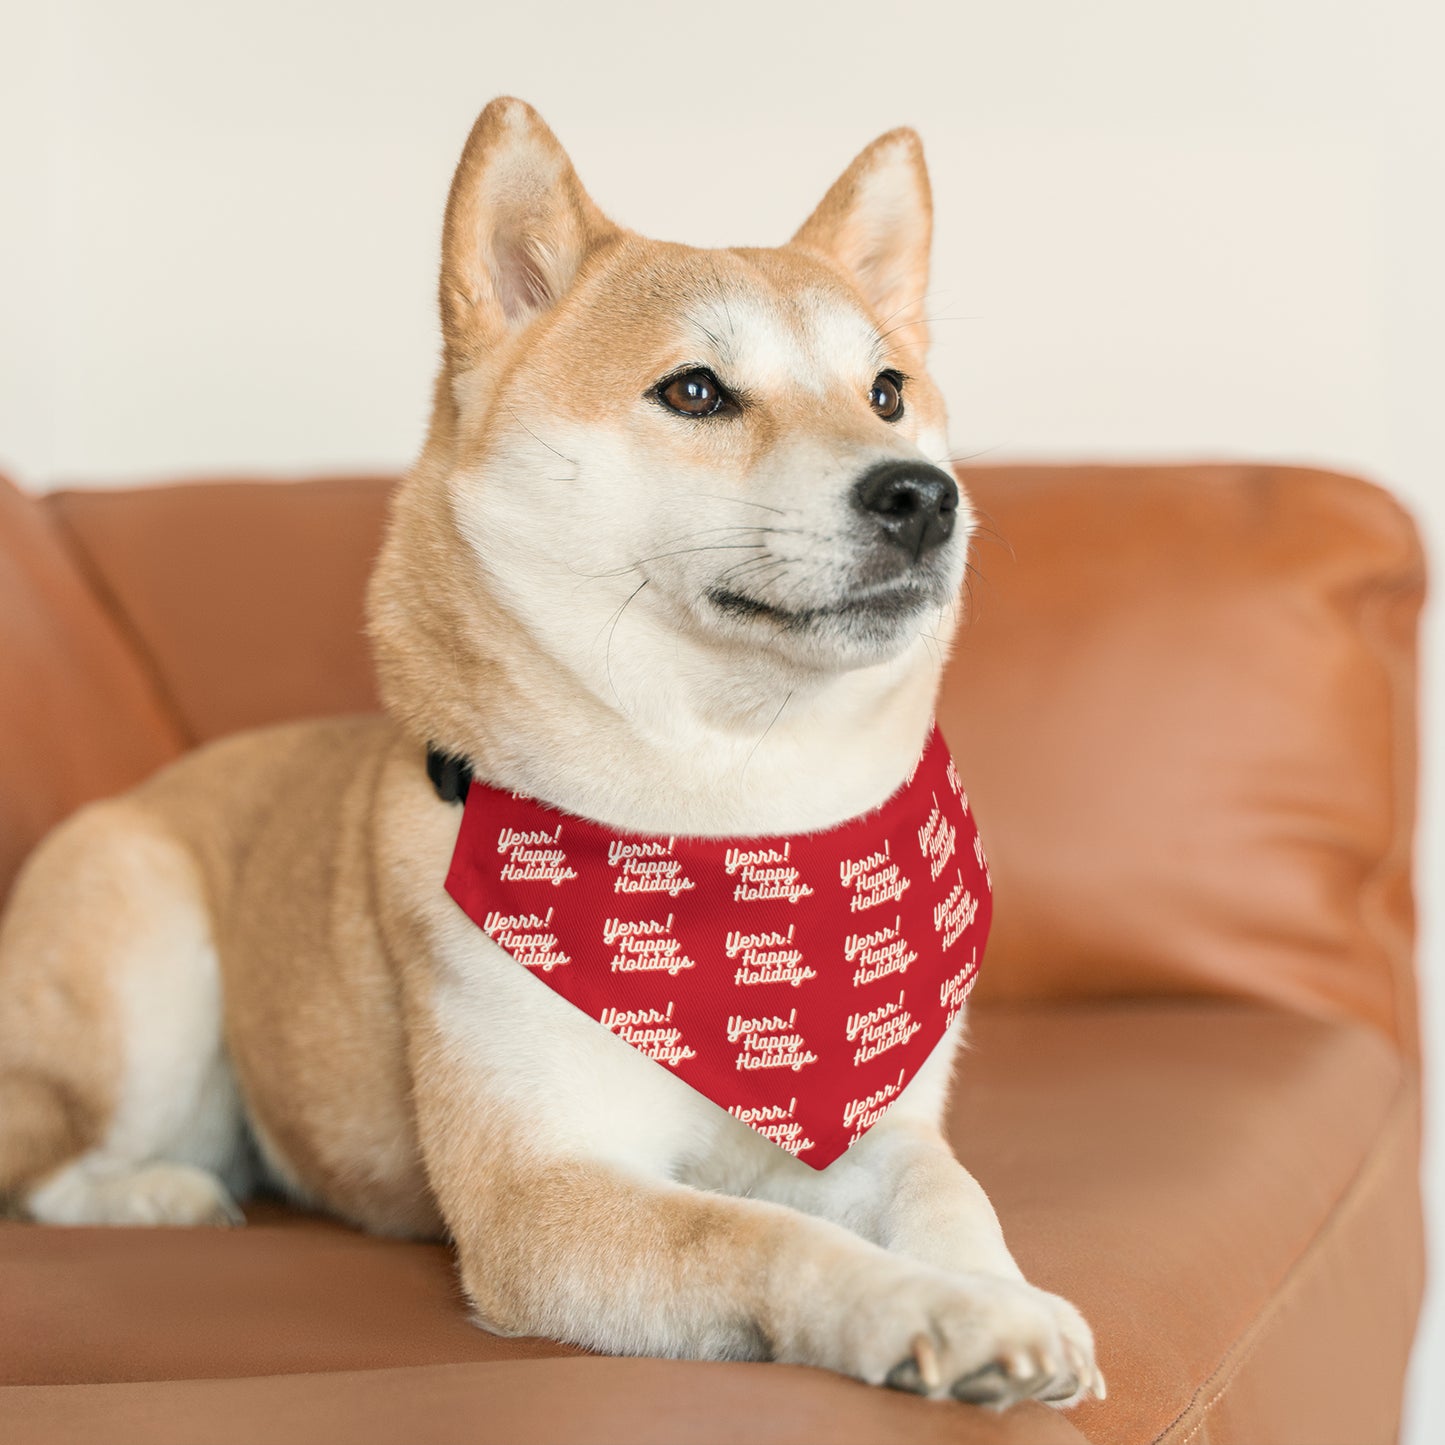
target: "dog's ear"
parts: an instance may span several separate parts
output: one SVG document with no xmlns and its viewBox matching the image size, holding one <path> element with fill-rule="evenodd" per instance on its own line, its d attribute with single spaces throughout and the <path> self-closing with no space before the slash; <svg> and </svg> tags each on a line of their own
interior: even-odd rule
<svg viewBox="0 0 1445 1445">
<path fill-rule="evenodd" d="M 852 277 L 880 323 L 890 329 L 903 327 L 920 352 L 928 346 L 923 303 L 927 291 L 932 222 L 931 192 L 920 139 L 914 130 L 902 127 L 878 137 L 855 158 L 793 238 L 792 244 L 824 255 L 843 267 Z"/>
<path fill-rule="evenodd" d="M 443 336 L 449 361 L 462 368 L 474 364 L 501 341 L 556 303 L 572 284 L 589 250 L 617 233 L 586 194 L 565 151 L 539 115 L 525 102 L 504 96 L 489 103 L 473 126 L 452 182 L 445 217 L 440 293 Z"/>
</svg>

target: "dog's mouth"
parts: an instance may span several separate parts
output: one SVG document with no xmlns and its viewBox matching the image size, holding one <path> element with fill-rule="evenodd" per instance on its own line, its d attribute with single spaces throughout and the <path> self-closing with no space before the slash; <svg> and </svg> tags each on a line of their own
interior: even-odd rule
<svg viewBox="0 0 1445 1445">
<path fill-rule="evenodd" d="M 740 620 L 768 620 L 794 631 L 833 621 L 875 623 L 895 623 L 906 619 L 930 604 L 937 604 L 937 589 L 910 579 L 860 589 L 842 598 L 820 604 L 801 607 L 788 607 L 768 602 L 746 593 L 722 587 L 712 587 L 706 594 L 708 602 L 722 614 Z"/>
</svg>

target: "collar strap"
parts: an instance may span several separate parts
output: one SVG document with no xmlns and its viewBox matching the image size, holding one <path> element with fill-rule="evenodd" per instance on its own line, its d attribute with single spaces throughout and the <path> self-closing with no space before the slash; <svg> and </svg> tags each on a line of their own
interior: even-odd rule
<svg viewBox="0 0 1445 1445">
<path fill-rule="evenodd" d="M 427 772 L 439 798 L 446 803 L 465 803 L 472 779 L 472 769 L 469 763 L 461 756 L 444 753 L 434 746 L 428 746 L 426 761 Z"/>
</svg>

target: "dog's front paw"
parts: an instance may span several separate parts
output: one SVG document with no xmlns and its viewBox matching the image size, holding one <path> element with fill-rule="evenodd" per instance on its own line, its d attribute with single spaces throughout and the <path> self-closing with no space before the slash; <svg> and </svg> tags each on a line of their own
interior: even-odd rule
<svg viewBox="0 0 1445 1445">
<path fill-rule="evenodd" d="M 948 1275 L 916 1269 L 857 1303 L 843 1329 L 843 1345 L 854 1374 L 870 1382 L 939 1398 L 946 1397 L 1001 1408 L 1029 1398 L 1066 1408 L 1091 1394 L 1102 1399 L 1106 1388 L 1095 1360 L 1091 1330 L 1076 1309 L 1066 1301 L 1022 1282 L 984 1274 Z"/>
</svg>

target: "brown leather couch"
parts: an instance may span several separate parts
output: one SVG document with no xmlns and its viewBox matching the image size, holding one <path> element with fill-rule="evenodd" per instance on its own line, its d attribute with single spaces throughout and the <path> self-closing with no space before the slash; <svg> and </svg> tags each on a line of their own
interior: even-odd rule
<svg viewBox="0 0 1445 1445">
<path fill-rule="evenodd" d="M 1422 1281 L 1416 1004 L 1412 960 L 1411 858 L 1415 764 L 1414 640 L 1424 572 L 1415 529 L 1389 496 L 1365 483 L 1316 471 L 1236 466 L 972 469 L 966 476 L 987 522 L 940 718 L 965 771 L 993 858 L 997 919 L 951 1114 L 956 1148 L 989 1190 L 1029 1276 L 1077 1301 L 1094 1325 L 1111 1397 L 1062 1416 L 1032 1405 L 1002 1415 L 890 1393 L 797 1367 L 602 1359 L 542 1341 L 494 1339 L 467 1324 L 445 1247 L 374 1239 L 266 1204 L 237 1232 L 0 1227 L 0 1439 L 19 1442 L 896 1441 L 1362 1445 L 1393 1440 Z M 196 743 L 256 723 L 374 706 L 360 619 L 363 581 L 382 520 L 385 478 L 63 492 L 38 501 L 0 485 L 0 890 L 42 830 L 86 799 L 122 789 Z"/>
</svg>

